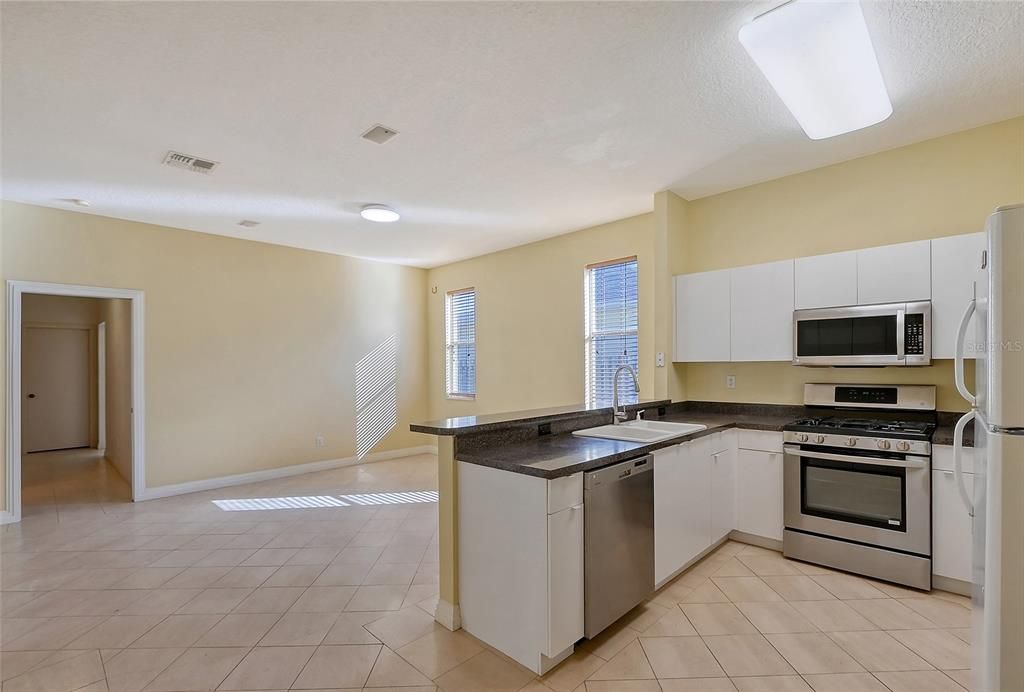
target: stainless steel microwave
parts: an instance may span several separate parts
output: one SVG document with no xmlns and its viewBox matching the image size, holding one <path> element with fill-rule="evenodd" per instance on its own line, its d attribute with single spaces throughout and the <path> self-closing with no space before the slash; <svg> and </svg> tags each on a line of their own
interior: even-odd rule
<svg viewBox="0 0 1024 692">
<path fill-rule="evenodd" d="M 931 301 L 798 310 L 794 311 L 793 330 L 793 364 L 811 366 L 926 366 L 931 364 Z"/>
</svg>

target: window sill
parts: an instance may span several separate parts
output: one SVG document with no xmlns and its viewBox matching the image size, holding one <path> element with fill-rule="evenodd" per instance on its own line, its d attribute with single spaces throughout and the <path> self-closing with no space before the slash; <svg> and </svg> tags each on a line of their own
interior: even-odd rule
<svg viewBox="0 0 1024 692">
<path fill-rule="evenodd" d="M 475 401 L 476 397 L 475 395 L 457 394 L 447 394 L 446 397 L 448 400 L 465 401 Z"/>
</svg>

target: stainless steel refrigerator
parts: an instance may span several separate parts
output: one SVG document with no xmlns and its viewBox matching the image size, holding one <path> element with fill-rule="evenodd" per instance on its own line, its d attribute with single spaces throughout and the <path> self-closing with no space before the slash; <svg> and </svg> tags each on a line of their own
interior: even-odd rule
<svg viewBox="0 0 1024 692">
<path fill-rule="evenodd" d="M 981 692 L 1024 691 L 1024 203 L 997 208 L 986 223 L 986 249 L 979 259 L 979 274 L 975 286 L 975 296 L 964 313 L 957 340 L 956 381 L 959 391 L 974 407 L 957 423 L 954 439 L 954 463 L 961 494 L 973 518 L 973 609 L 974 691 Z M 974 422 L 975 479 L 973 497 L 964 490 L 961 459 L 964 429 Z M 964 380 L 965 352 L 976 361 L 975 393 L 969 391 Z M 974 314 L 976 333 L 971 341 L 968 326 Z"/>
</svg>

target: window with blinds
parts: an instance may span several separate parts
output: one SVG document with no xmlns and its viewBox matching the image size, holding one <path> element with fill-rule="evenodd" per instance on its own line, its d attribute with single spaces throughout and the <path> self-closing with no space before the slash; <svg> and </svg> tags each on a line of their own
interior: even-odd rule
<svg viewBox="0 0 1024 692">
<path fill-rule="evenodd" d="M 476 390 L 476 297 L 474 287 L 446 293 L 446 389 L 448 397 L 457 398 L 475 398 Z"/>
<path fill-rule="evenodd" d="M 589 406 L 608 406 L 612 405 L 613 376 L 616 369 L 625 364 L 637 369 L 639 364 L 638 343 L 638 265 L 635 257 L 588 266 L 586 270 L 585 296 L 586 324 L 585 346 L 586 352 L 586 399 Z M 620 385 L 620 402 L 635 403 L 639 398 L 627 373 L 622 373 Z"/>
</svg>

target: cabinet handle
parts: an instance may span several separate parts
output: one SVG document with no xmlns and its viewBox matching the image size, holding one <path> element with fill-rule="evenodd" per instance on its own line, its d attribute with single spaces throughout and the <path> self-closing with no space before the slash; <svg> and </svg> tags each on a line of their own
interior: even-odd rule
<svg viewBox="0 0 1024 692">
<path fill-rule="evenodd" d="M 944 476 L 948 477 L 952 477 L 954 475 L 952 471 L 949 470 L 945 470 L 942 472 Z"/>
</svg>

